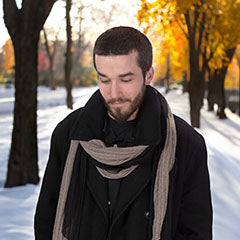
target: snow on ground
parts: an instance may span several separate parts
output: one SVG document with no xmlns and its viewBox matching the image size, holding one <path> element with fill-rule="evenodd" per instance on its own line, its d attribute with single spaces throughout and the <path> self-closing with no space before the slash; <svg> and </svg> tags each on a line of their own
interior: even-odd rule
<svg viewBox="0 0 240 240">
<path fill-rule="evenodd" d="M 206 101 L 201 112 L 201 129 L 197 130 L 204 136 L 208 150 L 208 163 L 210 174 L 212 199 L 213 203 L 213 211 L 214 229 L 213 227 L 214 240 L 240 240 L 240 180 L 240 118 L 227 109 L 226 112 L 228 119 L 223 120 L 219 120 L 217 116 L 211 112 L 207 112 L 207 105 Z M 169 102 L 173 112 L 189 122 L 189 107 L 187 94 L 182 95 L 180 91 L 171 91 L 166 97 Z"/>
<path fill-rule="evenodd" d="M 240 166 L 240 118 L 234 114 L 227 110 L 226 111 L 228 119 L 224 120 L 220 120 L 212 113 L 208 112 L 206 106 L 202 109 L 201 128 L 199 131 L 205 138 L 208 149 L 211 186 L 214 214 L 214 240 L 239 240 L 240 238 Z M 7 163 L 11 141 L 11 136 L 13 116 L 12 115 L 14 100 L 14 90 L 0 87 L 0 240 L 29 240 L 33 239 L 33 217 L 40 188 L 40 184 L 36 186 L 30 185 L 8 189 L 3 188 L 7 170 Z M 38 106 L 38 128 L 39 158 L 40 176 L 42 179 L 49 151 L 50 137 L 53 130 L 57 123 L 70 113 L 65 104 L 65 89 L 59 88 L 53 92 L 44 87 L 39 87 Z M 166 97 L 171 107 L 173 112 L 189 122 L 189 109 L 187 93 L 183 95 L 179 90 L 175 90 L 168 93 Z M 97 89 L 94 87 L 90 88 L 76 88 L 73 90 L 74 102 L 74 109 L 84 105 L 88 98 Z"/>
</svg>

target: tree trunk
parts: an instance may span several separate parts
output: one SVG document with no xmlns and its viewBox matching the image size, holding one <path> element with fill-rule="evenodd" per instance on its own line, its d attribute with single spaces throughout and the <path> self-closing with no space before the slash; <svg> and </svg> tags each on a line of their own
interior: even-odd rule
<svg viewBox="0 0 240 240">
<path fill-rule="evenodd" d="M 195 4 L 195 10 L 190 10 L 185 13 L 185 18 L 188 30 L 189 55 L 190 75 L 190 80 L 188 84 L 189 99 L 190 105 L 190 115 L 191 123 L 192 127 L 200 128 L 200 111 L 203 104 L 204 93 L 205 89 L 204 82 L 205 73 L 206 69 L 206 64 L 204 60 L 202 68 L 200 65 L 200 58 L 202 54 L 202 44 L 205 20 L 206 13 L 200 14 L 199 9 L 201 7 L 202 1 L 199 5 Z"/>
<path fill-rule="evenodd" d="M 56 90 L 56 83 L 55 85 L 54 71 L 53 66 L 54 62 L 52 57 L 50 61 L 49 64 L 50 62 L 49 69 L 49 86 L 51 90 Z"/>
<path fill-rule="evenodd" d="M 198 59 L 199 53 L 197 53 L 190 45 L 190 80 L 188 84 L 189 99 L 190 105 L 190 115 L 191 123 L 192 127 L 200 128 L 200 111 L 203 104 L 204 95 L 205 87 L 205 67 L 202 67 L 201 71 L 200 71 Z"/>
<path fill-rule="evenodd" d="M 190 99 L 190 109 L 191 125 L 196 128 L 200 128 L 200 113 L 201 107 L 197 107 L 193 104 L 196 102 L 197 102 L 199 101 L 195 98 L 197 97 L 192 96 L 188 99 Z"/>
<path fill-rule="evenodd" d="M 203 98 L 201 88 L 203 88 L 204 83 L 204 79 L 201 79 L 201 74 L 198 75 L 200 76 L 197 76 L 194 78 L 195 80 L 190 81 L 188 85 L 189 98 L 190 106 L 190 113 L 191 125 L 196 128 L 200 128 L 200 111 L 202 106 Z"/>
<path fill-rule="evenodd" d="M 70 17 L 71 4 L 72 4 L 71 0 L 67 0 L 66 3 L 66 23 L 67 41 L 66 57 L 65 68 L 65 85 L 67 93 L 66 103 L 68 108 L 73 109 L 73 104 L 72 95 L 71 90 L 72 92 L 71 72 L 72 68 L 72 37 Z"/>
<path fill-rule="evenodd" d="M 13 43 L 15 58 L 15 94 L 14 117 L 11 148 L 9 156 L 7 178 L 5 183 L 5 187 L 11 187 L 23 185 L 30 183 L 36 184 L 39 182 L 38 169 L 37 129 L 37 92 L 38 72 L 37 74 L 38 47 L 39 33 L 55 1 L 53 0 L 23 1 L 21 11 L 17 8 L 15 0 L 3 0 L 4 20 Z"/>
<path fill-rule="evenodd" d="M 225 113 L 226 104 L 225 97 L 225 91 L 224 84 L 228 68 L 228 67 L 231 62 L 231 61 L 236 49 L 236 47 L 229 49 L 226 50 L 226 55 L 228 58 L 228 62 L 224 62 L 223 67 L 219 69 L 217 78 L 218 82 L 219 89 L 218 90 L 218 110 L 217 115 L 218 115 L 220 119 L 226 119 L 227 117 Z"/>
<path fill-rule="evenodd" d="M 208 111 L 214 111 L 214 104 L 211 100 L 207 99 L 208 103 Z"/>
<path fill-rule="evenodd" d="M 227 67 L 223 67 L 219 72 L 219 74 L 220 74 L 218 78 L 219 84 L 219 88 L 218 97 L 219 95 L 218 102 L 218 110 L 217 115 L 218 115 L 220 119 L 226 119 L 227 117 L 225 113 L 226 102 L 225 99 L 225 93 L 224 82 L 227 71 Z"/>
<path fill-rule="evenodd" d="M 217 103 L 217 97 L 216 90 L 217 86 L 216 71 L 212 72 L 209 68 L 208 70 L 209 74 L 208 83 L 208 94 L 207 98 L 208 104 L 208 111 L 214 111 L 214 104 Z"/>
<path fill-rule="evenodd" d="M 15 84 L 15 95 L 14 118 L 14 122 L 12 136 L 12 141 L 8 166 L 8 172 L 5 187 L 10 187 L 22 185 L 29 183 L 37 184 L 39 181 L 38 171 L 37 134 L 37 117 L 36 113 L 37 109 L 37 81 L 38 77 L 37 72 L 37 52 L 38 40 L 36 37 L 33 41 L 29 36 L 30 34 L 18 35 L 17 39 L 13 42 L 15 54 L 16 67 Z"/>
<path fill-rule="evenodd" d="M 47 54 L 49 61 L 49 70 L 48 74 L 49 82 L 49 86 L 51 90 L 56 90 L 56 86 L 54 76 L 54 68 L 53 70 L 54 62 L 54 58 L 56 49 L 56 45 L 57 39 L 55 41 L 53 45 L 53 49 L 51 53 L 50 48 L 46 31 L 45 30 L 44 28 L 43 30 L 45 42 L 45 46 Z"/>
<path fill-rule="evenodd" d="M 187 71 L 184 71 L 183 74 L 183 78 L 182 82 L 183 92 L 184 93 L 188 92 L 187 85 L 188 84 L 187 81 Z"/>
<path fill-rule="evenodd" d="M 168 54 L 167 61 L 167 70 L 164 78 L 165 82 L 165 94 L 167 94 L 170 90 L 170 54 Z"/>
<path fill-rule="evenodd" d="M 240 117 L 240 56 L 237 54 L 236 54 L 238 65 L 239 74 L 238 81 L 239 84 L 238 89 L 238 114 Z"/>
</svg>

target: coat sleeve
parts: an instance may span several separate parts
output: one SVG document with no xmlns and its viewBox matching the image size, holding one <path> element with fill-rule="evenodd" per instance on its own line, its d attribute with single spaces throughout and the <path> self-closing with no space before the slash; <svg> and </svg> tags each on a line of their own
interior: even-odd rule
<svg viewBox="0 0 240 240">
<path fill-rule="evenodd" d="M 69 142 L 66 138 L 63 128 L 58 125 L 52 134 L 50 152 L 48 161 L 38 201 L 36 209 L 34 222 L 35 238 L 37 240 L 52 240 L 52 235 L 58 199 L 61 181 L 64 167 L 69 146 Z"/>
<path fill-rule="evenodd" d="M 174 240 L 212 240 L 212 209 L 210 189 L 209 175 L 208 171 L 207 162 L 207 152 L 204 140 L 200 136 L 200 143 L 197 147 L 193 146 L 195 149 L 189 157 L 185 171 L 183 179 L 183 186 L 182 199 L 180 209 L 180 213 L 177 230 Z"/>
</svg>

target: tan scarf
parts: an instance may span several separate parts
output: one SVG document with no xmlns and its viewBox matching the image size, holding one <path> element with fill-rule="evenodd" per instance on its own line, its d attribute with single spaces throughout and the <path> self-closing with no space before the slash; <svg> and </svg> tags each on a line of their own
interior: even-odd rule
<svg viewBox="0 0 240 240">
<path fill-rule="evenodd" d="M 102 141 L 94 139 L 87 142 L 83 141 L 72 140 L 65 167 L 61 184 L 60 192 L 56 215 L 53 233 L 53 240 L 66 240 L 62 233 L 62 228 L 64 217 L 64 209 L 73 168 L 73 164 L 79 143 L 89 155 L 101 163 L 113 166 L 117 166 L 133 159 L 142 153 L 148 146 L 139 146 L 119 148 L 115 146 L 113 147 L 106 147 Z M 176 142 L 177 142 L 176 130 L 174 118 L 168 106 L 167 128 L 165 144 L 158 163 L 154 188 L 154 217 L 152 229 L 152 240 L 160 240 L 162 225 L 166 213 L 168 196 L 169 180 L 169 174 L 173 166 L 175 159 Z M 103 169 L 97 167 L 100 174 L 105 177 L 111 179 L 117 179 L 125 177 L 137 168 L 137 164 L 125 169 L 123 169 L 117 172 Z"/>
</svg>

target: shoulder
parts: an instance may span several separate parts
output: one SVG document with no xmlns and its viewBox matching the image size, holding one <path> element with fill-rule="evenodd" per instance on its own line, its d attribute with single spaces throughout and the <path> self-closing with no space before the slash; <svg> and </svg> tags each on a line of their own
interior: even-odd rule
<svg viewBox="0 0 240 240">
<path fill-rule="evenodd" d="M 70 146 L 71 140 L 71 132 L 74 124 L 78 119 L 81 115 L 82 110 L 81 108 L 76 110 L 71 113 L 56 126 L 52 134 L 51 139 L 50 157 L 49 159 L 55 160 L 55 164 L 56 166 L 60 166 L 61 170 L 62 171 L 63 171 L 68 152 Z"/>
<path fill-rule="evenodd" d="M 74 126 L 80 117 L 81 117 L 84 107 L 77 109 L 72 112 L 60 122 L 59 122 L 54 130 L 53 135 L 56 135 L 58 137 L 69 137 Z"/>
<path fill-rule="evenodd" d="M 184 169 L 188 168 L 192 168 L 191 166 L 195 166 L 193 168 L 194 168 L 201 165 L 205 165 L 207 161 L 207 150 L 206 146 L 205 141 L 202 135 L 198 132 L 185 121 L 177 116 L 173 116 L 175 117 L 175 121 L 177 133 L 176 159 L 177 163 L 181 165 Z"/>
<path fill-rule="evenodd" d="M 192 149 L 196 149 L 204 145 L 205 145 L 205 141 L 202 135 L 198 132 L 184 120 L 181 118 L 175 115 L 174 116 L 176 126 L 178 143 L 179 144 L 182 146 L 184 146 L 186 145 L 192 148 Z"/>
<path fill-rule="evenodd" d="M 180 175 L 184 174 L 185 177 L 192 177 L 199 172 L 203 171 L 206 172 L 207 166 L 207 150 L 205 142 L 203 136 L 199 133 L 186 122 L 182 119 L 176 116 L 175 117 L 175 121 L 177 133 L 177 144 L 176 149 L 175 168 L 178 168 Z"/>
</svg>

